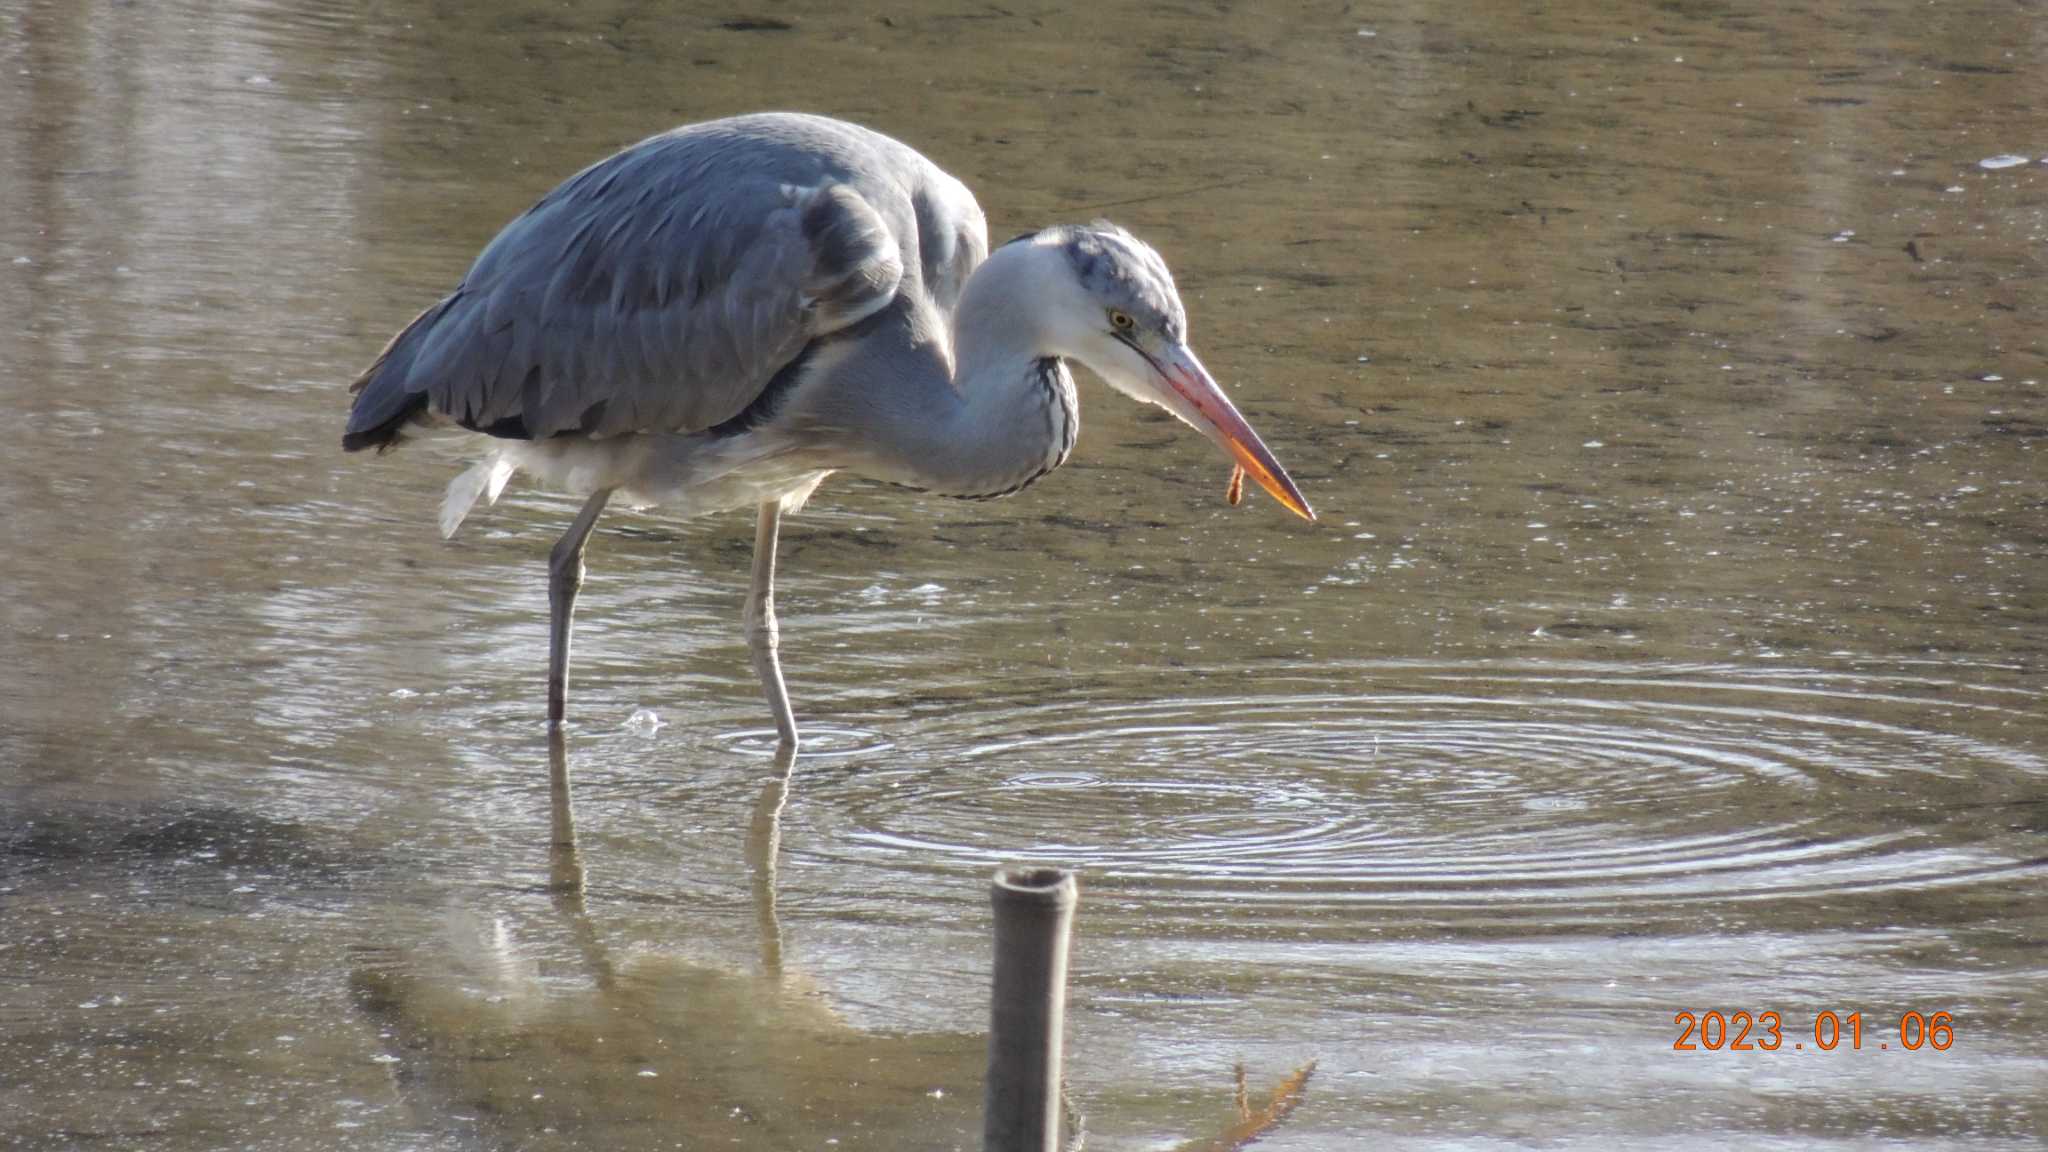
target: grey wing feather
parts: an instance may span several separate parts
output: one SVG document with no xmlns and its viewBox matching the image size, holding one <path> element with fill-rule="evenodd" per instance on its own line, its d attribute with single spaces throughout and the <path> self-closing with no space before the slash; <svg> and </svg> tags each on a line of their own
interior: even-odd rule
<svg viewBox="0 0 2048 1152">
<path fill-rule="evenodd" d="M 939 309 L 949 316 L 955 311 L 969 275 L 986 257 L 989 250 L 985 218 L 971 193 L 956 180 L 932 166 L 932 176 L 913 199 L 922 252 L 922 277 L 924 286 Z"/>
<path fill-rule="evenodd" d="M 456 291 L 413 322 L 359 380 L 345 447 L 389 446 L 405 421 L 424 405 L 476 431 L 531 440 L 567 433 L 601 436 L 648 430 L 691 432 L 717 426 L 742 412 L 809 341 L 852 324 L 888 304 L 909 277 L 922 278 L 947 309 L 987 247 L 981 214 L 964 188 L 908 148 L 860 128 L 810 117 L 769 115 L 701 125 L 653 138 L 591 166 L 550 193 L 491 241 Z"/>
</svg>

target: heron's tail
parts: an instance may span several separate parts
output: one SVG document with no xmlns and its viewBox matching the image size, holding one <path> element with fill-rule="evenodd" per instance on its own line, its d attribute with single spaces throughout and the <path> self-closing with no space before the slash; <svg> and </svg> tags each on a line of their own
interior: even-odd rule
<svg viewBox="0 0 2048 1152">
<path fill-rule="evenodd" d="M 515 465 L 501 454 L 493 452 L 449 482 L 440 513 L 439 523 L 443 538 L 451 538 L 481 496 L 487 504 L 494 504 L 515 470 Z"/>
<path fill-rule="evenodd" d="M 355 397 L 342 443 L 344 450 L 352 452 L 373 447 L 383 452 L 397 446 L 402 429 L 429 403 L 425 390 L 410 386 L 411 369 L 433 325 L 459 297 L 459 293 L 442 300 L 422 312 L 393 338 L 369 367 L 350 387 Z"/>
</svg>

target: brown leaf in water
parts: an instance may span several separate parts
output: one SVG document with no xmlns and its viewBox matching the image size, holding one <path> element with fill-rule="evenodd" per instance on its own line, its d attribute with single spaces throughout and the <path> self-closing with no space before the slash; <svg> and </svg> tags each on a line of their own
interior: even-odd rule
<svg viewBox="0 0 2048 1152">
<path fill-rule="evenodd" d="M 1239 1117 L 1213 1137 L 1194 1140 L 1178 1146 L 1173 1152 L 1238 1152 L 1268 1135 L 1299 1105 L 1316 1065 L 1314 1060 L 1297 1069 L 1275 1087 L 1265 1105 L 1254 1111 L 1248 1094 L 1245 1069 L 1241 1063 L 1235 1066 L 1235 1107 Z"/>
<path fill-rule="evenodd" d="M 1231 506 L 1236 506 L 1241 502 L 1243 483 L 1245 472 L 1241 466 L 1235 466 L 1232 470 L 1226 493 L 1227 503 Z"/>
</svg>

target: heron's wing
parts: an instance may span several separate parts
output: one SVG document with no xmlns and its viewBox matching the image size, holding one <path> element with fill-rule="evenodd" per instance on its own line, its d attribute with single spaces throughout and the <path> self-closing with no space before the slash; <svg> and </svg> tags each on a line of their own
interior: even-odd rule
<svg viewBox="0 0 2048 1152">
<path fill-rule="evenodd" d="M 554 190 L 491 241 L 457 291 L 403 331 L 363 378 L 345 445 L 386 444 L 418 408 L 426 405 L 468 428 L 500 436 L 536 439 L 567 433 L 601 436 L 651 430 L 690 432 L 712 427 L 741 413 L 810 340 L 856 322 L 889 303 L 904 277 L 905 243 L 884 213 L 830 156 L 745 138 L 685 132 L 654 138 L 592 166 Z"/>
<path fill-rule="evenodd" d="M 989 251 L 985 218 L 972 194 L 963 184 L 928 162 L 924 162 L 926 178 L 913 200 L 920 243 L 922 281 L 934 304 L 949 316 L 955 311 L 969 275 L 986 257 Z"/>
</svg>

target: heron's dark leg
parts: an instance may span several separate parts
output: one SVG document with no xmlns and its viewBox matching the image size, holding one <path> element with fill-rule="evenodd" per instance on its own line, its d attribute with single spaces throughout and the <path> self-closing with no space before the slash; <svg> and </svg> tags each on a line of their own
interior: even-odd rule
<svg viewBox="0 0 2048 1152">
<path fill-rule="evenodd" d="M 564 720 L 572 617 L 575 601 L 584 577 L 584 554 L 588 538 L 611 493 L 611 489 L 602 489 L 591 496 L 551 552 L 549 569 L 550 629 L 550 653 L 548 683 L 548 716 L 550 725 L 558 725 Z"/>
<path fill-rule="evenodd" d="M 753 563 L 751 588 L 744 612 L 745 630 L 752 653 L 754 666 L 774 717 L 781 744 L 794 751 L 798 743 L 798 735 L 778 659 L 779 631 L 773 604 L 773 580 L 781 506 L 778 500 L 760 504 Z"/>
</svg>

